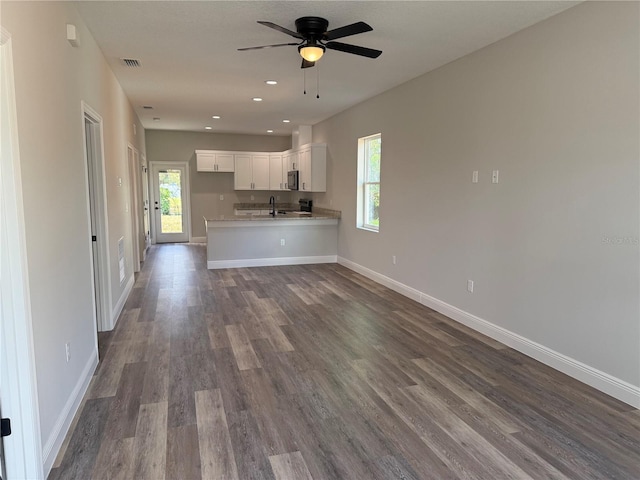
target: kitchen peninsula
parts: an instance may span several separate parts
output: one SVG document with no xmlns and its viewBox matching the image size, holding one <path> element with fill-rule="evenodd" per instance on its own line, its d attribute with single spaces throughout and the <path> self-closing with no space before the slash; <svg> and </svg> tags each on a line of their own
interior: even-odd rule
<svg viewBox="0 0 640 480">
<path fill-rule="evenodd" d="M 279 207 L 276 216 L 268 215 L 266 205 L 245 205 L 241 208 L 260 213 L 250 215 L 242 214 L 242 210 L 234 206 L 235 214 L 204 219 L 207 233 L 207 268 L 212 269 L 321 263 L 333 263 L 337 261 L 337 230 L 340 212 L 326 209 L 316 209 L 311 213 L 295 211 L 293 207 L 285 208 Z"/>
</svg>

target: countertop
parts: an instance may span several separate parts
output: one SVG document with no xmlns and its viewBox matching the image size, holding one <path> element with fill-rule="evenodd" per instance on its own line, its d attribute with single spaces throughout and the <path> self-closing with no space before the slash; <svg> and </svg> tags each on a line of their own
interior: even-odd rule
<svg viewBox="0 0 640 480">
<path fill-rule="evenodd" d="M 341 216 L 339 211 L 324 210 L 303 215 L 291 212 L 277 214 L 275 217 L 268 215 L 223 215 L 212 217 L 204 217 L 205 222 L 230 221 L 245 221 L 249 222 L 264 221 L 269 222 L 288 220 L 316 220 L 339 219 Z"/>
</svg>

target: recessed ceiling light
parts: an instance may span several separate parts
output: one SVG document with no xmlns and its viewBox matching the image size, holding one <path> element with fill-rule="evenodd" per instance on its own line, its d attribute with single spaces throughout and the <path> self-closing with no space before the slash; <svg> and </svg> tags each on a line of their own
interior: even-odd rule
<svg viewBox="0 0 640 480">
<path fill-rule="evenodd" d="M 274 80 L 268 80 L 264 82 L 268 85 L 277 85 L 278 82 Z"/>
<path fill-rule="evenodd" d="M 251 99 L 256 102 L 261 102 L 263 99 L 259 97 L 255 97 Z"/>
<path fill-rule="evenodd" d="M 281 122 L 286 123 L 290 123 L 290 120 L 286 119 L 285 119 Z"/>
<path fill-rule="evenodd" d="M 273 130 L 269 129 L 268 131 L 267 129 L 267 133 L 273 133 Z"/>
<path fill-rule="evenodd" d="M 215 115 L 211 117 L 214 119 L 218 119 L 222 118 L 218 115 Z"/>
<path fill-rule="evenodd" d="M 204 128 L 207 130 L 212 130 L 212 127 L 210 126 L 205 126 Z"/>
</svg>

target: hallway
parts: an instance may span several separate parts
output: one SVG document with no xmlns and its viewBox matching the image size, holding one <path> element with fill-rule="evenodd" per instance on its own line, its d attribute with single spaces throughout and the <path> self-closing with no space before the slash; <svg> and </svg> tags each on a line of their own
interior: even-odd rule
<svg viewBox="0 0 640 480">
<path fill-rule="evenodd" d="M 114 332 L 101 335 L 101 361 L 49 479 L 306 479 L 363 479 L 640 478 L 640 412 L 504 346 L 339 265 L 332 264 L 207 271 L 204 245 L 169 244 L 152 246 Z"/>
</svg>

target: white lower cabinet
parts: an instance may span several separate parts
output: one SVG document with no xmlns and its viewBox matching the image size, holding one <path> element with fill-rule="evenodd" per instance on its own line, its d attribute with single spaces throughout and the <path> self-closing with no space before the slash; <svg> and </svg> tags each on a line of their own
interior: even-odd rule
<svg viewBox="0 0 640 480">
<path fill-rule="evenodd" d="M 265 154 L 235 154 L 235 173 L 234 178 L 235 190 L 269 190 L 269 155 Z"/>
</svg>

